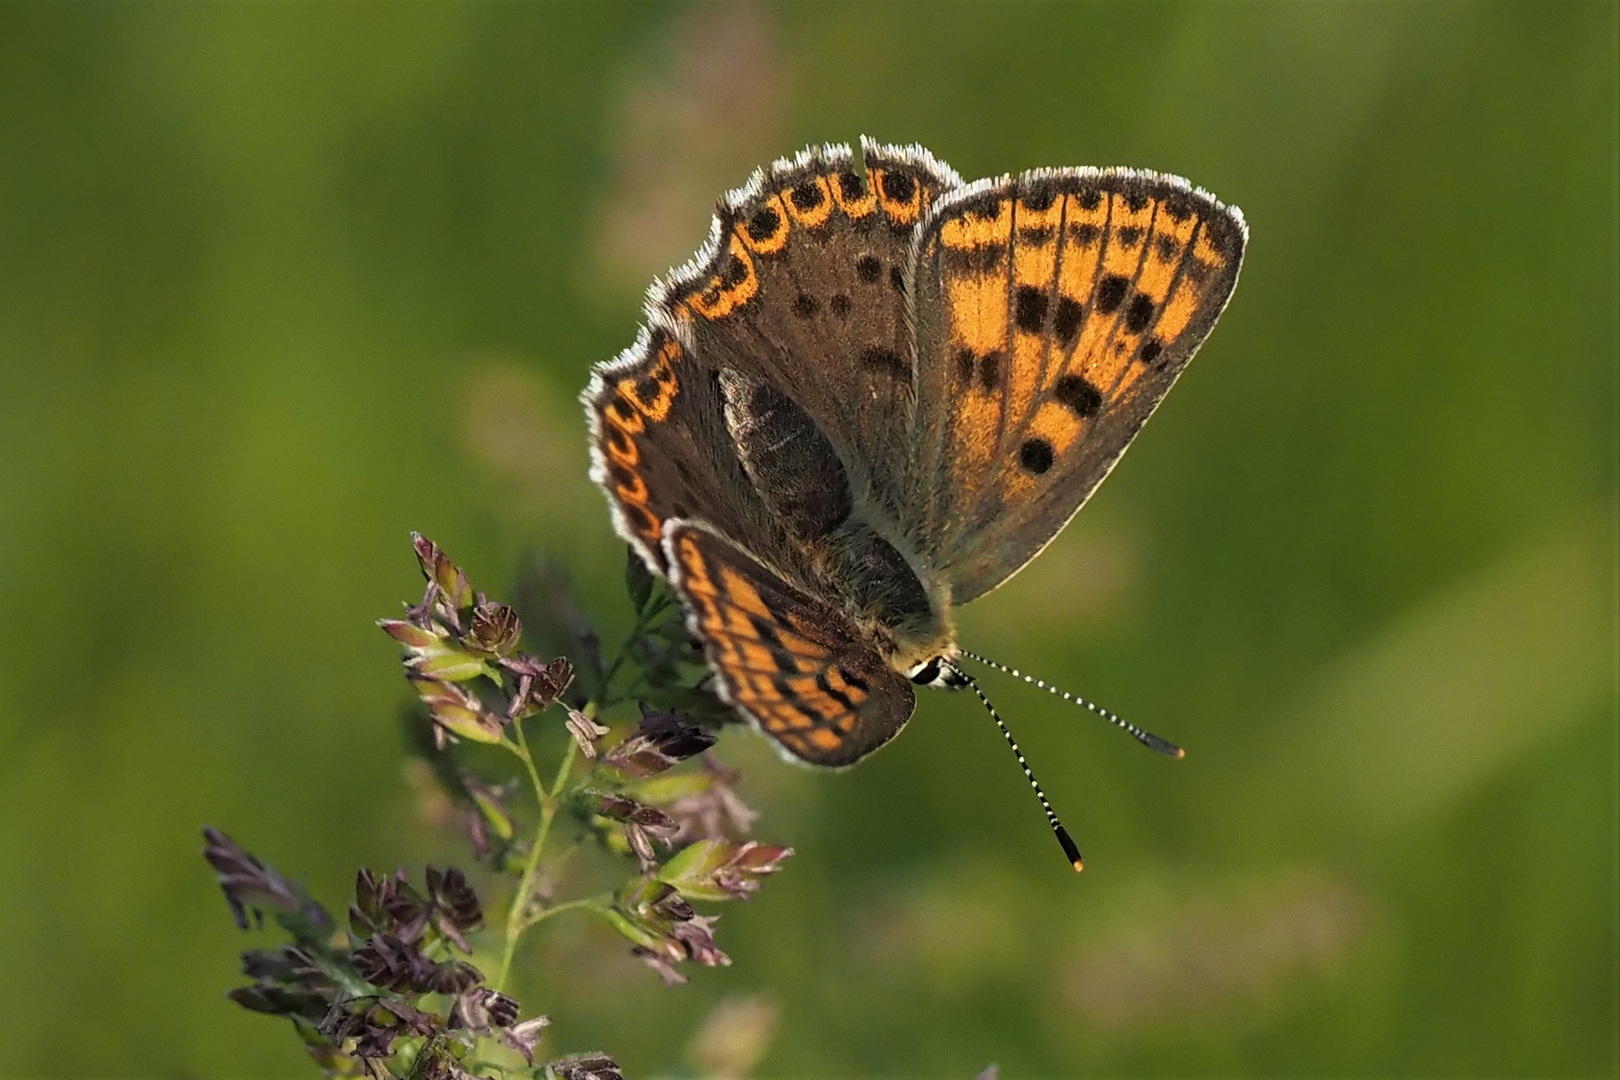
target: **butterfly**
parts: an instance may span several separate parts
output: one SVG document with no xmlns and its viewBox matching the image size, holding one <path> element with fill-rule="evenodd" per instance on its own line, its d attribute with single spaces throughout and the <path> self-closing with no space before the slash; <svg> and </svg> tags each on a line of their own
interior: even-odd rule
<svg viewBox="0 0 1620 1080">
<path fill-rule="evenodd" d="M 644 325 L 628 350 L 596 367 L 583 399 L 589 417 L 593 479 L 606 494 L 617 533 L 681 596 L 722 698 L 792 759 L 817 766 L 846 767 L 874 752 L 902 730 L 914 711 L 914 684 L 979 688 L 959 667 L 952 611 L 1003 584 L 1051 542 L 1108 474 L 1212 329 L 1235 287 L 1248 235 L 1241 212 L 1177 177 L 1129 169 L 1041 169 L 968 183 L 926 150 L 862 140 L 860 169 L 849 146 L 823 145 L 777 161 L 721 199 L 707 244 L 647 292 Z M 1080 859 L 1020 754 L 1018 759 L 1077 869 Z"/>
</svg>

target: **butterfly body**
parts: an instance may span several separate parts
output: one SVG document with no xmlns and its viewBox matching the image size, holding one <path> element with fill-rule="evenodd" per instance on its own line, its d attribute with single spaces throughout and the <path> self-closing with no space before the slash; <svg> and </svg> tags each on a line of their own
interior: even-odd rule
<svg viewBox="0 0 1620 1080">
<path fill-rule="evenodd" d="M 1235 283 L 1247 234 L 1240 214 L 1178 179 L 1127 170 L 1044 170 L 968 184 L 922 149 L 863 144 L 864 170 L 845 146 L 815 147 L 762 171 L 722 201 L 707 246 L 648 293 L 647 324 L 630 350 L 597 369 L 584 397 L 592 427 L 593 477 L 605 490 L 618 532 L 679 591 L 725 698 L 793 758 L 817 765 L 849 765 L 899 733 L 914 708 L 911 680 L 948 687 L 956 648 L 951 611 L 1009 579 L 1058 533 L 1113 466 L 1213 326 Z"/>
</svg>

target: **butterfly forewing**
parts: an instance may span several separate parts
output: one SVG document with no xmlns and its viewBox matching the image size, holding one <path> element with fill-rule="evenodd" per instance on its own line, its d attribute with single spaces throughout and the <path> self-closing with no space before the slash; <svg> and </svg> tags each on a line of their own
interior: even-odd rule
<svg viewBox="0 0 1620 1080">
<path fill-rule="evenodd" d="M 917 400 L 904 518 L 909 538 L 951 586 L 955 603 L 970 601 L 1013 575 L 1057 533 L 1107 474 L 1207 336 L 1235 285 L 1247 234 L 1240 214 L 1175 178 L 1125 170 L 1040 170 L 1015 179 L 977 184 L 942 198 L 917 234 L 914 254 Z"/>
<path fill-rule="evenodd" d="M 689 624 L 719 679 L 722 695 L 792 756 L 810 764 L 832 766 L 850 765 L 894 737 L 908 721 L 915 701 L 911 685 L 870 647 L 844 613 L 792 586 L 737 545 L 698 525 L 672 520 L 666 529 L 665 549 L 673 583 L 689 607 Z"/>
<path fill-rule="evenodd" d="M 722 393 L 717 373 L 699 364 L 669 328 L 656 323 L 614 362 L 600 366 L 584 396 L 592 431 L 592 477 L 608 495 L 618 531 L 654 570 L 664 574 L 663 524 L 668 518 L 698 516 L 729 535 L 748 535 L 756 549 L 774 559 L 791 562 L 793 556 L 772 514 L 748 480 L 724 421 Z"/>
<path fill-rule="evenodd" d="M 722 201 L 712 243 L 652 298 L 686 332 L 704 364 L 765 379 L 804 409 L 838 450 L 859 498 L 870 497 L 894 516 L 902 474 L 888 464 L 904 459 L 913 399 L 913 375 L 904 286 L 912 233 L 937 195 L 958 185 L 957 176 L 919 148 L 901 149 L 867 143 L 864 175 L 856 169 L 848 147 L 824 146 L 778 162 Z"/>
</svg>

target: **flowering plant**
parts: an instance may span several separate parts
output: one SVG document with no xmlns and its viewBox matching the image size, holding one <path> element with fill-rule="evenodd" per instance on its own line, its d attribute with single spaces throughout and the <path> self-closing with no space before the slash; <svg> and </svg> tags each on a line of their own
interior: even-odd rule
<svg viewBox="0 0 1620 1080">
<path fill-rule="evenodd" d="M 289 1018 L 307 1050 L 328 1075 L 447 1080 L 481 1077 L 607 1080 L 621 1076 L 611 1057 L 598 1053 L 541 1061 L 537 1051 L 549 1018 L 530 1014 L 505 992 L 521 940 L 530 929 L 567 912 L 591 913 L 616 932 L 670 986 L 688 981 L 685 966 L 729 964 L 713 933 L 717 916 L 700 914 L 697 905 L 749 898 L 792 851 L 747 839 L 756 816 L 735 793 L 736 774 L 712 758 L 713 728 L 733 715 L 708 688 L 709 677 L 672 592 L 631 556 L 626 584 L 637 617 L 628 639 L 609 663 L 554 575 L 535 574 L 519 586 L 531 638 L 562 642 L 572 655 L 545 660 L 524 650 L 526 622 L 513 607 L 487 599 L 435 544 L 413 535 L 415 552 L 428 585 L 420 602 L 380 627 L 404 647 L 404 672 L 415 692 L 414 729 L 438 783 L 459 807 L 474 857 L 504 897 L 504 916 L 486 921 L 484 904 L 463 870 L 428 867 L 420 889 L 404 874 L 359 870 L 346 928 L 298 886 L 214 828 L 205 829 L 205 857 L 214 869 L 239 927 L 269 915 L 292 939 L 278 949 L 246 951 L 241 966 L 252 982 L 229 995 L 246 1009 Z M 561 899 L 555 885 L 564 863 L 582 843 L 607 851 L 624 877 L 616 888 Z M 632 703 L 640 710 L 633 729 L 612 743 L 607 713 L 626 713 Z M 553 760 L 543 762 L 536 748 L 547 726 L 567 732 Z M 493 979 L 471 959 L 496 960 Z"/>
</svg>

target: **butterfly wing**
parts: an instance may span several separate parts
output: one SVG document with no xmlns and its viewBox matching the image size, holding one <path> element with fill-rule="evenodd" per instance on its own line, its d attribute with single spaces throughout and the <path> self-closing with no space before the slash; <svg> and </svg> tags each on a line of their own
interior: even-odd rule
<svg viewBox="0 0 1620 1080">
<path fill-rule="evenodd" d="M 1010 578 L 1055 536 L 1106 476 L 1208 335 L 1235 286 L 1247 236 L 1241 213 L 1177 178 L 1128 170 L 1038 170 L 1016 178 L 981 182 L 942 197 L 917 233 L 913 262 L 918 366 L 916 418 L 904 517 L 909 540 L 933 559 L 932 571 L 950 582 L 955 603 L 966 603 Z"/>
<path fill-rule="evenodd" d="M 655 320 L 620 357 L 596 368 L 583 398 L 591 430 L 592 478 L 607 495 L 616 530 L 657 573 L 668 575 L 663 544 L 664 522 L 673 517 L 700 517 L 728 535 L 747 536 L 766 556 L 791 562 L 793 554 L 768 507 L 761 501 L 746 475 L 724 419 L 724 404 L 718 373 L 697 363 L 669 326 Z"/>
<path fill-rule="evenodd" d="M 849 475 L 855 499 L 897 513 L 914 393 L 912 356 L 904 290 L 912 234 L 937 195 L 960 184 L 956 174 L 919 147 L 887 147 L 863 140 L 865 176 L 856 173 L 848 146 L 823 146 L 777 162 L 721 201 L 710 243 L 652 294 L 648 303 L 682 328 L 703 364 L 764 380 L 806 412 L 832 444 Z"/>
<path fill-rule="evenodd" d="M 913 711 L 914 697 L 910 683 L 879 656 L 844 613 L 800 591 L 734 543 L 701 525 L 674 519 L 665 523 L 664 546 L 671 580 L 688 607 L 690 629 L 702 643 L 708 661 L 718 677 L 721 695 L 791 756 L 812 765 L 835 767 L 852 764 L 888 741 L 902 729 Z"/>
</svg>

